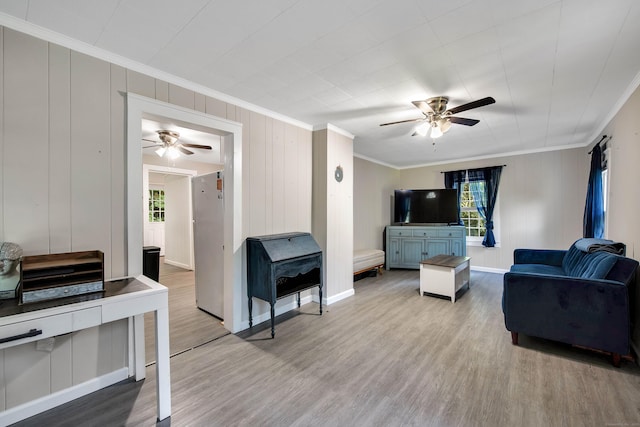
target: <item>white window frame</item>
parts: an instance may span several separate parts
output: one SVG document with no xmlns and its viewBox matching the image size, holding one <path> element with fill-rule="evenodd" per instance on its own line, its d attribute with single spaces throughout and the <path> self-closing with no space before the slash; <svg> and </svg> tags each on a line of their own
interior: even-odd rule
<svg viewBox="0 0 640 427">
<path fill-rule="evenodd" d="M 602 170 L 602 181 L 603 203 L 605 224 L 604 237 L 608 236 L 609 224 L 608 206 L 610 198 L 610 174 L 609 172 L 611 168 L 611 151 L 610 147 L 608 143 L 602 153 L 604 159 L 606 164 L 606 168 Z"/>
<path fill-rule="evenodd" d="M 148 192 L 149 196 L 148 197 L 148 205 L 151 205 L 152 201 L 153 201 L 152 196 L 153 191 L 163 192 L 162 193 L 164 198 L 164 188 L 160 186 L 150 186 Z M 162 212 L 162 221 L 153 221 L 149 219 L 153 216 L 153 212 L 156 210 L 149 209 L 147 217 L 147 221 L 152 224 L 164 224 L 165 220 L 164 209 L 158 211 L 158 212 Z"/>
</svg>

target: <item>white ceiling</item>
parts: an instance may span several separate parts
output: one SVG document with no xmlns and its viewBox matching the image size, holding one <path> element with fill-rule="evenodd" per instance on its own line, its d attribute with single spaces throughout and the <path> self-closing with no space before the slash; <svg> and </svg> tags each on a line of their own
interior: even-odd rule
<svg viewBox="0 0 640 427">
<path fill-rule="evenodd" d="M 329 123 L 355 135 L 355 154 L 399 167 L 588 144 L 596 140 L 606 123 L 639 84 L 640 58 L 640 0 L 448 0 L 241 0 L 163 0 L 17 0 L 0 2 L 1 23 L 8 26 L 25 21 L 158 70 L 315 127 Z M 497 103 L 458 115 L 481 120 L 475 127 L 456 125 L 433 146 L 429 137 L 411 137 L 415 124 L 403 124 L 380 128 L 380 123 L 421 117 L 411 102 L 441 95 L 450 96 L 449 108 L 491 95 Z"/>
</svg>

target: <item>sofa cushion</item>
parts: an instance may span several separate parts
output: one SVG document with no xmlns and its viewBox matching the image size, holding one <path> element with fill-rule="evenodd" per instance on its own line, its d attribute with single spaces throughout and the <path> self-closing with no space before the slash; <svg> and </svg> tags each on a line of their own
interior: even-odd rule
<svg viewBox="0 0 640 427">
<path fill-rule="evenodd" d="M 607 252 L 597 252 L 589 253 L 578 250 L 574 244 L 567 252 L 563 261 L 563 267 L 565 275 L 573 277 L 589 278 L 594 279 L 601 279 L 605 278 L 617 260 L 617 256 Z"/>
<path fill-rule="evenodd" d="M 606 253 L 601 252 L 599 253 L 587 254 L 589 255 L 586 260 L 581 266 L 580 277 L 594 279 L 604 279 L 616 262 L 616 256 Z"/>
<path fill-rule="evenodd" d="M 542 264 L 515 264 L 511 266 L 510 271 L 520 273 L 531 273 L 553 275 L 560 276 L 564 276 L 565 274 L 564 270 L 559 266 L 548 265 Z"/>
</svg>

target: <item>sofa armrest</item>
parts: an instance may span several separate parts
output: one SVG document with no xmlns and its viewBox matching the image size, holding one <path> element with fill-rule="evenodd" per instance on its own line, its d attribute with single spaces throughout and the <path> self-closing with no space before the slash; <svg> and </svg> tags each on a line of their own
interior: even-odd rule
<svg viewBox="0 0 640 427">
<path fill-rule="evenodd" d="M 571 344 L 579 345 L 625 355 L 630 353 L 630 322 L 628 289 L 623 283 L 601 279 L 588 279 L 528 273 L 505 273 L 504 278 L 503 309 L 506 328 L 511 331 Z"/>
<path fill-rule="evenodd" d="M 557 266 L 562 266 L 562 262 L 567 251 L 565 250 L 554 250 L 532 249 L 516 249 L 514 252 L 514 264 L 543 264 Z"/>
</svg>

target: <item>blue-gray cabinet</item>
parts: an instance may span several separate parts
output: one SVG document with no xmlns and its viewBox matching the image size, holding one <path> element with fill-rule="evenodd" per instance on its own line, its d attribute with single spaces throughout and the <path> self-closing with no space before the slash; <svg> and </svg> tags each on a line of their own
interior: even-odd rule
<svg viewBox="0 0 640 427">
<path fill-rule="evenodd" d="M 420 261 L 441 254 L 459 256 L 466 256 L 466 235 L 464 226 L 387 226 L 386 233 L 386 269 L 399 268 L 419 269 Z"/>
</svg>

